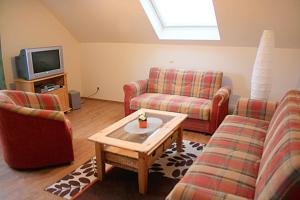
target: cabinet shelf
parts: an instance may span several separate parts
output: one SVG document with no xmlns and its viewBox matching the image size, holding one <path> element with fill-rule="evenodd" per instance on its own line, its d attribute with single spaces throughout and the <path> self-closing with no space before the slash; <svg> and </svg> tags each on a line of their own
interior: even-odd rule
<svg viewBox="0 0 300 200">
<path fill-rule="evenodd" d="M 16 89 L 28 92 L 40 93 L 42 85 L 43 86 L 45 86 L 51 84 L 58 85 L 61 87 L 47 92 L 42 93 L 45 94 L 53 94 L 57 95 L 60 101 L 62 107 L 62 111 L 65 112 L 70 111 L 68 94 L 67 79 L 67 75 L 68 74 L 64 73 L 63 74 L 59 74 L 41 78 L 32 80 L 18 79 L 15 80 L 16 85 Z"/>
</svg>

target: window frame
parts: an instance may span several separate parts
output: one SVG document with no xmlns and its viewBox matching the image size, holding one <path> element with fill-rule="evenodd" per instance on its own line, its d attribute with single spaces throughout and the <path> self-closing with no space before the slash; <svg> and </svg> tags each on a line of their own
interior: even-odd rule
<svg viewBox="0 0 300 200">
<path fill-rule="evenodd" d="M 220 36 L 219 32 L 218 25 L 214 26 L 164 26 L 163 21 L 160 16 L 155 4 L 152 0 L 140 0 L 140 2 L 151 24 L 154 29 L 156 34 L 160 40 L 220 40 Z M 214 12 L 215 18 L 216 16 Z M 216 21 L 217 23 L 217 18 Z"/>
</svg>

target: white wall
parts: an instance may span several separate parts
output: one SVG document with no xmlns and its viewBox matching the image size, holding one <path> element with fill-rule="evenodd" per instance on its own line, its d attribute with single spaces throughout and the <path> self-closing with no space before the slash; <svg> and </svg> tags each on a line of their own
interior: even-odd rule
<svg viewBox="0 0 300 200">
<path fill-rule="evenodd" d="M 96 87 L 100 85 L 100 93 L 93 97 L 98 98 L 119 101 L 123 101 L 123 94 L 122 87 L 125 83 L 136 80 L 147 78 L 150 66 L 171 67 L 202 70 L 219 70 L 224 72 L 223 85 L 231 85 L 234 100 L 238 96 L 250 97 L 250 81 L 257 48 L 245 47 L 211 47 L 192 45 L 171 45 L 149 44 L 104 43 L 81 43 L 81 54 L 84 65 L 82 69 L 83 75 L 82 79 L 83 85 L 83 95 L 87 96 L 95 91 Z M 296 88 L 300 89 L 300 49 L 276 49 L 273 70 L 273 81 L 270 99 L 277 100 L 289 89 Z"/>
<path fill-rule="evenodd" d="M 49 11 L 39 0 L 0 0 L 0 30 L 2 46 L 2 52 L 6 82 L 9 87 L 13 82 L 14 84 L 15 66 L 14 57 L 19 54 L 20 49 L 24 48 L 52 46 L 57 45 L 62 45 L 64 49 L 64 62 L 65 70 L 68 74 L 69 89 L 74 89 L 81 90 L 80 47 L 79 43 L 68 31 Z"/>
</svg>

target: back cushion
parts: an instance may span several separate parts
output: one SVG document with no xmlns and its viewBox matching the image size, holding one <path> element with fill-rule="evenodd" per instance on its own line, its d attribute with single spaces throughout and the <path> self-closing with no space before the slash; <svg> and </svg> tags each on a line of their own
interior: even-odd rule
<svg viewBox="0 0 300 200">
<path fill-rule="evenodd" d="M 269 126 L 264 145 L 264 148 L 256 185 L 256 190 L 255 199 L 281 199 L 290 198 L 292 199 L 296 197 L 295 195 L 300 195 L 300 127 L 300 91 L 289 91 L 282 100 L 274 114 Z"/>
<path fill-rule="evenodd" d="M 52 95 L 44 95 L 36 93 L 27 92 L 14 90 L 1 90 L 0 93 L 0 103 L 8 103 L 24 107 L 32 108 L 37 109 L 42 109 L 59 110 L 59 103 L 58 98 Z"/>
<path fill-rule="evenodd" d="M 169 69 L 151 68 L 150 71 L 148 85 L 148 93 L 159 93 L 184 96 L 197 97 L 209 99 L 212 99 L 214 95 L 221 86 L 223 73 L 221 72 L 204 72 L 187 70 L 175 69 Z"/>
</svg>

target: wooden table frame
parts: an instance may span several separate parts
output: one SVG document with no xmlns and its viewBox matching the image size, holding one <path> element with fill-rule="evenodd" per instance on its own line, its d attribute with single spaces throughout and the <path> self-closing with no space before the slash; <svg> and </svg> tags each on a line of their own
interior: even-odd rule
<svg viewBox="0 0 300 200">
<path fill-rule="evenodd" d="M 89 138 L 89 140 L 95 142 L 95 148 L 98 171 L 98 178 L 101 182 L 104 178 L 105 172 L 105 163 L 109 164 L 137 172 L 138 174 L 139 192 L 143 194 L 147 192 L 148 180 L 148 171 L 151 166 L 170 146 L 176 140 L 177 151 L 181 153 L 182 143 L 182 123 L 187 116 L 186 114 L 175 113 L 145 109 L 142 109 L 124 118 Z M 140 112 L 153 113 L 173 116 L 175 117 L 162 126 L 158 133 L 153 137 L 141 144 L 132 142 L 125 141 L 114 138 L 108 136 L 110 133 L 136 118 Z"/>
</svg>

